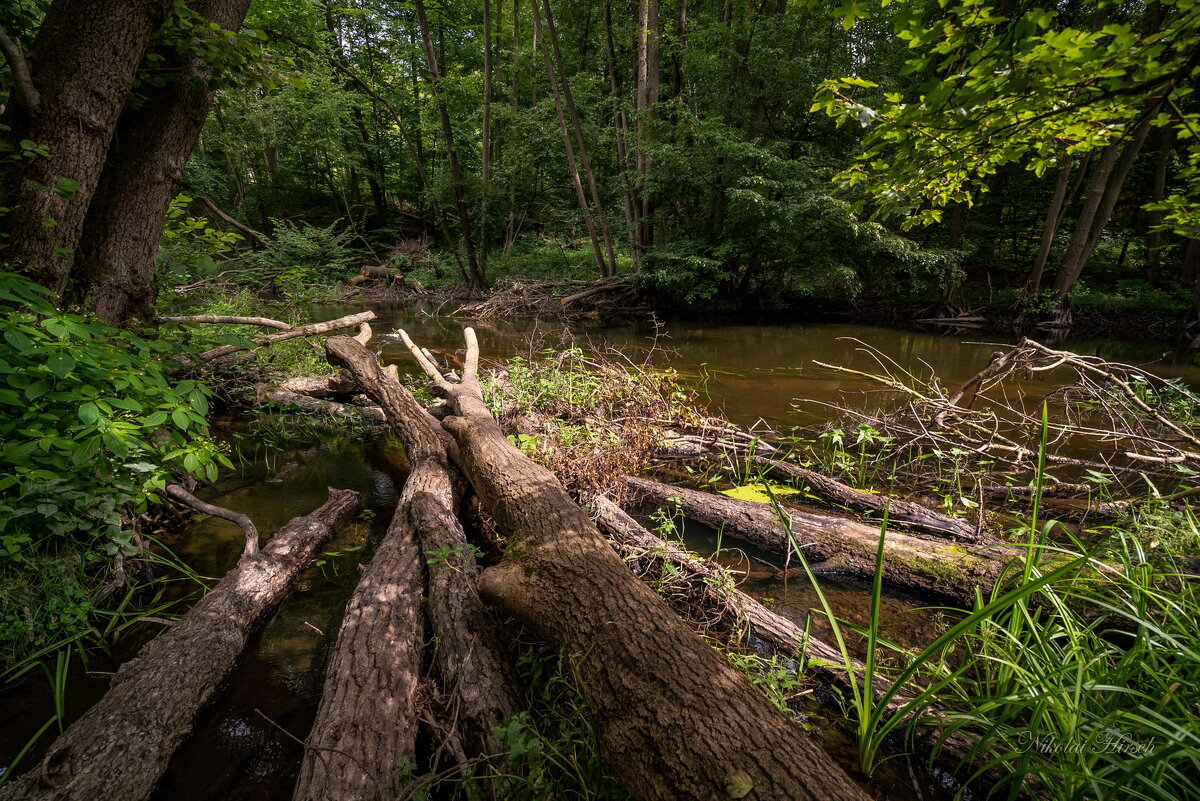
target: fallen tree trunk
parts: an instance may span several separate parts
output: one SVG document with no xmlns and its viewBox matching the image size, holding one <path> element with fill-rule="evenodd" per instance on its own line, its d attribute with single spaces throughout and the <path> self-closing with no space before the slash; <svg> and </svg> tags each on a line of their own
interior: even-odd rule
<svg viewBox="0 0 1200 801">
<path fill-rule="evenodd" d="M 359 392 L 359 386 L 353 377 L 342 372 L 323 375 L 311 376 L 296 376 L 288 379 L 279 384 L 278 389 L 282 391 L 306 395 L 318 398 L 340 395 L 349 395 Z"/>
<path fill-rule="evenodd" d="M 409 778 L 398 768 L 404 764 L 415 764 L 414 747 L 417 731 L 418 697 L 425 629 L 421 605 L 424 586 L 419 545 L 404 510 L 417 485 L 406 484 L 393 519 L 348 603 L 326 671 L 322 697 L 306 747 L 293 797 L 294 801 L 387 801 L 400 797 Z"/>
<path fill-rule="evenodd" d="M 477 379 L 478 347 L 473 330 L 465 329 L 468 351 L 461 382 L 450 384 L 402 331 L 401 336 L 430 379 L 447 396 L 454 414 L 443 422 L 459 445 L 463 468 L 483 503 L 510 539 L 503 562 L 484 571 L 479 580 L 479 594 L 505 608 L 535 632 L 563 650 L 577 674 L 595 725 L 601 752 L 636 800 L 753 798 L 764 799 L 866 799 L 865 795 L 833 761 L 742 675 L 680 621 L 661 598 L 631 574 L 582 509 L 573 502 L 553 475 L 521 454 L 506 438 L 485 406 Z"/>
<path fill-rule="evenodd" d="M 468 756 L 492 756 L 503 749 L 494 730 L 523 708 L 513 672 L 503 648 L 499 626 L 474 589 L 477 572 L 474 555 L 456 514 L 466 482 L 459 471 L 449 463 L 447 450 L 453 443 L 437 422 L 397 380 L 393 369 L 381 369 L 377 358 L 355 339 L 334 336 L 325 343 L 330 362 L 344 367 L 383 410 L 392 429 L 404 444 L 410 468 L 397 509 L 397 518 L 415 532 L 427 561 L 428 579 L 426 605 L 437 646 L 434 659 L 446 693 L 452 697 Z M 389 764 L 378 764 L 381 773 L 391 773 Z M 346 710 L 342 710 L 339 725 L 345 725 Z M 342 788 L 336 797 L 346 797 Z"/>
<path fill-rule="evenodd" d="M 120 668 L 107 694 L 56 740 L 37 769 L 16 778 L 0 789 L 0 799 L 28 801 L 38 799 L 93 801 L 138 801 L 149 797 L 177 746 L 189 734 L 198 713 L 233 668 L 254 631 L 286 595 L 320 548 L 332 537 L 334 528 L 358 509 L 358 495 L 355 491 L 330 489 L 328 502 L 307 516 L 295 518 L 276 533 L 256 557 L 246 557 L 180 620 L 179 624 L 144 647 L 137 657 Z"/>
<path fill-rule="evenodd" d="M 282 406 L 293 406 L 306 413 L 319 416 L 350 417 L 356 418 L 366 423 L 376 424 L 386 422 L 386 418 L 382 410 L 376 406 L 356 406 L 298 393 L 277 389 L 266 392 L 266 399 Z"/>
<path fill-rule="evenodd" d="M 803 664 L 807 675 L 836 690 L 846 699 L 853 695 L 855 682 L 860 688 L 866 674 L 866 665 L 852 657 L 847 657 L 830 645 L 809 635 L 793 621 L 768 609 L 755 599 L 731 586 L 718 564 L 696 557 L 651 533 L 609 499 L 598 495 L 593 504 L 599 525 L 623 555 L 669 563 L 683 575 L 715 596 L 714 603 L 723 624 L 731 631 L 734 642 L 762 645 L 774 653 L 794 659 Z M 890 715 L 920 716 L 923 722 L 915 731 L 912 744 L 920 755 L 944 761 L 951 770 L 962 768 L 970 776 L 985 761 L 976 751 L 977 740 L 959 730 L 949 734 L 934 722 L 940 719 L 939 710 L 930 704 L 916 704 L 906 709 L 915 697 L 903 687 L 893 694 L 886 677 L 876 675 L 872 689 L 877 702 L 886 697 L 886 709 Z M 992 766 L 979 779 L 981 789 L 997 784 L 1005 775 L 1000 767 Z M 686 619 L 693 610 L 676 607 L 676 611 Z M 845 711 L 841 701 L 830 697 L 838 712 Z"/>
<path fill-rule="evenodd" d="M 836 480 L 790 462 L 755 455 L 754 463 L 763 466 L 771 477 L 805 484 L 822 497 L 853 511 L 864 512 L 881 518 L 886 507 L 890 522 L 930 535 L 975 543 L 987 540 L 977 527 L 965 520 L 950 517 L 916 503 L 856 489 Z"/>
<path fill-rule="evenodd" d="M 245 350 L 271 345 L 284 341 L 300 337 L 313 336 L 360 325 L 375 319 L 376 315 L 371 311 L 365 311 L 333 320 L 292 327 L 277 334 L 268 335 L 252 340 L 252 345 L 230 344 L 211 349 L 200 354 L 199 359 L 203 362 L 211 362 Z"/>
<path fill-rule="evenodd" d="M 976 547 L 972 550 L 888 531 L 885 548 L 884 577 L 889 584 L 915 592 L 944 597 L 969 607 L 974 601 L 976 590 L 990 591 L 1007 563 L 1021 555 L 1020 549 L 1001 546 Z M 636 492 L 662 506 L 677 506 L 684 515 L 743 539 L 773 553 L 786 556 L 793 554 L 787 535 L 771 505 L 736 499 L 628 476 L 625 483 Z M 878 528 L 858 522 L 786 509 L 792 532 L 810 563 L 831 562 L 842 572 L 867 578 L 874 576 L 874 564 L 880 533 Z"/>
</svg>

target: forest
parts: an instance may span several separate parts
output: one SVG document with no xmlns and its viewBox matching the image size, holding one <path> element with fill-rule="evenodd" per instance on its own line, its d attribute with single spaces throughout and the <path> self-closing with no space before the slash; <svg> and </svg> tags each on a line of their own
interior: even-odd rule
<svg viewBox="0 0 1200 801">
<path fill-rule="evenodd" d="M 6 0 L 0 4 L 0 747 L 0 799 L 289 799 L 1200 799 L 1200 521 L 1200 103 L 1200 3 L 1195 0 L 343 0 Z"/>
</svg>

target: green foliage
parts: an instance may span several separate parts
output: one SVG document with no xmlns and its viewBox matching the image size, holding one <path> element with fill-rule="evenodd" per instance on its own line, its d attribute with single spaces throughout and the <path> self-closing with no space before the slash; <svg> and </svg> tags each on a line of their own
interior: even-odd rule
<svg viewBox="0 0 1200 801">
<path fill-rule="evenodd" d="M 1156 204 L 1170 226 L 1188 237 L 1199 223 L 1200 198 L 1193 197 L 1200 160 L 1195 132 L 1200 115 L 1186 110 L 1198 70 L 1193 53 L 1200 42 L 1200 6 L 1193 0 L 1166 3 L 1152 2 L 1101 25 L 1089 14 L 1084 25 L 1072 25 L 1062 10 L 1041 6 L 1023 7 L 1008 18 L 989 0 L 962 0 L 954 3 L 895 5 L 896 35 L 912 53 L 901 71 L 904 80 L 888 86 L 856 76 L 824 80 L 812 108 L 843 122 L 854 121 L 868 130 L 862 155 L 838 177 L 847 185 L 862 187 L 871 203 L 885 212 L 903 215 L 905 227 L 940 221 L 945 206 L 973 202 L 974 195 L 987 190 L 987 180 L 1007 165 L 1018 164 L 1040 176 L 1064 159 L 1123 142 L 1144 119 L 1157 128 L 1170 128 L 1187 149 L 1182 179 L 1193 187 Z"/>
<path fill-rule="evenodd" d="M 166 271 L 170 283 L 185 283 L 200 277 L 216 273 L 219 269 L 216 259 L 226 254 L 244 238 L 240 234 L 222 231 L 214 227 L 206 217 L 188 214 L 188 206 L 194 199 L 181 193 L 172 200 L 166 214 L 158 257 L 159 262 Z"/>
<path fill-rule="evenodd" d="M 112 554 L 130 550 L 131 520 L 146 509 L 169 480 L 188 474 L 214 481 L 220 465 L 232 466 L 208 435 L 209 389 L 194 381 L 175 382 L 166 371 L 176 346 L 160 340 L 150 340 L 53 307 L 40 287 L 13 273 L 0 273 L 0 409 L 0 550 L 5 570 L 42 569 L 45 557 L 62 549 L 83 551 L 86 566 L 89 552 Z M 8 619 L 0 635 L 0 648 L 11 649 L 42 635 Z M 72 589 L 82 578 L 54 585 L 57 598 L 78 600 Z M 54 616 L 67 629 L 77 617 L 64 608 Z"/>
<path fill-rule="evenodd" d="M 340 220 L 322 228 L 304 222 L 296 223 L 273 219 L 273 233 L 264 236 L 265 249 L 248 253 L 243 260 L 246 266 L 260 270 L 265 276 L 273 276 L 274 287 L 287 297 L 302 300 L 303 294 L 311 290 L 313 285 L 336 283 L 344 283 L 351 273 L 349 267 L 356 255 L 348 245 L 349 232 L 339 229 Z"/>
</svg>

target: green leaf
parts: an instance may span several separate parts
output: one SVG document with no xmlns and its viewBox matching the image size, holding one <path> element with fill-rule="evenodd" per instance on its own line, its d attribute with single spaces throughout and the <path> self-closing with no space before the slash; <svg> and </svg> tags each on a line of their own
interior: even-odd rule
<svg viewBox="0 0 1200 801">
<path fill-rule="evenodd" d="M 177 428 L 184 431 L 188 429 L 191 423 L 191 419 L 184 409 L 180 408 L 177 408 L 171 412 L 171 418 Z"/>
<path fill-rule="evenodd" d="M 80 406 L 78 412 L 79 418 L 85 423 L 89 425 L 94 425 L 102 419 L 102 415 L 96 404 L 92 402 L 87 402 Z"/>
<path fill-rule="evenodd" d="M 59 378 L 64 378 L 76 365 L 76 360 L 67 351 L 60 351 L 51 355 L 47 360 L 47 366 L 54 375 Z"/>
</svg>

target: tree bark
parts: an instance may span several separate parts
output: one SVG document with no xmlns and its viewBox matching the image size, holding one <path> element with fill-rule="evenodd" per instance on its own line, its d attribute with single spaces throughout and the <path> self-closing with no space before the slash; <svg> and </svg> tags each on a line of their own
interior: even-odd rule
<svg viewBox="0 0 1200 801">
<path fill-rule="evenodd" d="M 635 99 L 636 130 L 638 143 L 635 160 L 637 176 L 635 186 L 638 250 L 643 251 L 653 244 L 653 231 L 652 208 L 648 184 L 650 167 L 649 150 L 653 135 L 653 120 L 657 105 L 659 89 L 659 11 L 658 0 L 640 0 L 637 57 L 637 89 Z"/>
<path fill-rule="evenodd" d="M 418 699 L 425 629 L 421 606 L 424 583 L 418 542 L 405 510 L 423 481 L 410 476 L 388 529 L 348 603 L 326 671 L 322 697 L 306 746 L 293 801 L 389 801 L 401 797 L 410 778 L 399 769 L 402 764 L 416 765 L 413 753 L 417 731 Z"/>
<path fill-rule="evenodd" d="M 1167 175 L 1173 149 L 1174 127 L 1166 126 L 1158 130 L 1158 152 L 1150 192 L 1150 202 L 1155 203 L 1161 201 L 1165 194 Z M 1163 232 L 1155 229 L 1161 226 L 1165 218 L 1165 212 L 1156 210 L 1149 213 L 1147 219 L 1149 231 L 1146 235 L 1146 257 L 1145 274 L 1147 282 L 1153 285 L 1158 282 L 1161 260 L 1161 251 L 1163 243 Z"/>
<path fill-rule="evenodd" d="M 159 243 L 168 206 L 179 190 L 185 165 L 200 137 L 214 94 L 208 83 L 213 68 L 205 60 L 194 55 L 176 54 L 167 61 L 170 76 L 166 85 L 144 87 L 145 100 L 138 106 L 130 105 L 123 111 L 88 213 L 74 264 L 75 295 L 92 302 L 98 317 L 119 325 L 132 318 L 149 318 L 157 295 L 156 268 Z M 224 31 L 236 31 L 242 24 L 251 0 L 191 0 L 192 10 Z M 206 36 L 221 36 L 225 34 L 206 30 Z"/>
<path fill-rule="evenodd" d="M 459 445 L 463 469 L 484 505 L 510 538 L 503 562 L 484 571 L 479 581 L 480 595 L 502 606 L 565 653 L 577 674 L 595 724 L 601 752 L 636 799 L 727 799 L 753 793 L 757 799 L 862 799 L 866 797 L 823 751 L 718 654 L 692 633 L 651 589 L 636 579 L 553 475 L 521 454 L 506 438 L 484 404 L 477 379 L 478 347 L 473 330 L 465 329 L 468 351 L 462 382 L 450 384 L 402 331 L 401 335 L 427 374 L 447 396 L 454 415 L 443 421 Z"/>
<path fill-rule="evenodd" d="M 295 518 L 277 532 L 256 557 L 245 558 L 181 619 L 175 627 L 146 645 L 135 659 L 122 666 L 105 696 L 54 742 L 39 768 L 16 778 L 0 790 L 0 800 L 140 801 L 150 796 L 177 746 L 190 732 L 197 715 L 232 670 L 253 633 L 283 599 L 315 555 L 332 536 L 335 527 L 350 517 L 359 507 L 357 492 L 329 489 L 329 501 L 307 516 Z"/>
<path fill-rule="evenodd" d="M 0 217 L 0 238 L 5 245 L 0 259 L 60 295 L 66 286 L 86 215 L 97 186 L 121 111 L 128 98 L 137 70 L 156 30 L 163 24 L 173 5 L 172 0 L 56 0 L 49 8 L 28 56 L 31 80 L 41 100 L 33 113 L 15 104 L 3 121 L 11 127 L 11 141 L 31 140 L 50 154 L 10 161 L 0 182 L 8 212 Z M 73 191 L 59 180 L 73 180 L 79 184 Z"/>
<path fill-rule="evenodd" d="M 922 594 L 947 598 L 970 608 L 978 588 L 989 593 L 1007 563 L 1021 555 L 1018 549 L 1000 546 L 968 549 L 888 531 L 885 548 L 884 577 L 891 585 Z M 766 504 L 740 500 L 628 476 L 625 483 L 634 491 L 662 506 L 677 507 L 685 515 L 776 554 L 786 556 L 793 553 L 787 535 L 772 507 Z M 839 572 L 868 578 L 874 575 L 874 562 L 880 534 L 879 528 L 858 522 L 786 509 L 793 535 L 810 563 L 833 562 L 828 566 Z"/>
<path fill-rule="evenodd" d="M 502 746 L 494 731 L 522 708 L 512 669 L 505 655 L 499 627 L 474 588 L 478 572 L 474 555 L 456 514 L 466 482 L 449 460 L 446 448 L 454 446 L 440 425 L 396 379 L 392 371 L 380 369 L 377 358 L 354 338 L 332 336 L 325 345 L 330 359 L 353 375 L 366 394 L 383 408 L 393 431 L 404 444 L 410 468 L 397 514 L 406 514 L 419 539 L 426 560 L 429 584 L 426 603 L 434 636 L 439 639 L 434 660 L 446 691 L 457 700 L 458 720 L 469 756 L 490 756 L 501 752 Z"/>
</svg>

